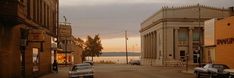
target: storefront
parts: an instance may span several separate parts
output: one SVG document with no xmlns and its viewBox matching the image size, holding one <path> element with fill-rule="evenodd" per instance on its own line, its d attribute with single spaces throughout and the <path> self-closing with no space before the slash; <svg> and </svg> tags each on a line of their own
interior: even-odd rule
<svg viewBox="0 0 234 78">
<path fill-rule="evenodd" d="M 71 64 L 73 63 L 73 55 L 70 53 L 65 54 L 67 53 L 57 53 L 57 60 L 58 64 L 62 65 Z"/>
</svg>

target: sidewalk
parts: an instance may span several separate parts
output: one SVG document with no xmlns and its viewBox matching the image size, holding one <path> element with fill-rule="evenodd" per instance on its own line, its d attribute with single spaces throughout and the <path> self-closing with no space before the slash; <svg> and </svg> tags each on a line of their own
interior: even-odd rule
<svg viewBox="0 0 234 78">
<path fill-rule="evenodd" d="M 68 75 L 69 67 L 66 67 L 62 66 L 64 67 L 59 67 L 58 73 L 54 72 L 44 76 L 40 77 L 41 78 L 68 78 Z"/>
<path fill-rule="evenodd" d="M 186 70 L 180 71 L 183 73 L 190 74 L 194 74 L 194 70 L 190 69 L 187 71 Z"/>
</svg>

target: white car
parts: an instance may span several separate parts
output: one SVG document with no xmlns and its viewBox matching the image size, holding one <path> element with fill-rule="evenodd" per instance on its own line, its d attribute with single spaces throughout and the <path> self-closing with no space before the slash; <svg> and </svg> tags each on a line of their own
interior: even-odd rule
<svg viewBox="0 0 234 78">
<path fill-rule="evenodd" d="M 73 66 L 71 71 L 69 71 L 69 77 L 72 78 L 93 78 L 94 75 L 93 66 L 92 66 L 88 63 L 84 63 L 80 64 L 77 64 Z"/>
<path fill-rule="evenodd" d="M 82 63 L 88 63 L 93 66 L 94 64 L 94 62 L 92 61 L 85 61 Z"/>
</svg>

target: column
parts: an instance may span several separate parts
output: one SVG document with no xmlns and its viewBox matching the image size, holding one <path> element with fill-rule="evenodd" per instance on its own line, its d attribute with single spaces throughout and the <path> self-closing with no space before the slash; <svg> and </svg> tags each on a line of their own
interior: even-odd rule
<svg viewBox="0 0 234 78">
<path fill-rule="evenodd" d="M 155 43 L 154 41 L 155 47 L 154 45 L 155 49 L 155 59 L 157 59 L 157 54 L 158 56 L 157 51 L 157 31 L 155 31 L 154 37 L 155 41 L 154 39 Z"/>
<path fill-rule="evenodd" d="M 188 41 L 189 45 L 189 59 L 188 59 L 192 64 L 193 60 L 193 30 L 194 28 L 193 27 L 189 27 L 189 43 Z"/>
<path fill-rule="evenodd" d="M 145 58 L 147 58 L 148 46 L 148 40 L 147 42 L 148 38 L 147 39 L 148 35 L 146 33 L 145 38 Z"/>
<path fill-rule="evenodd" d="M 174 35 L 175 39 L 174 37 L 175 43 L 174 41 L 175 50 L 173 55 L 175 58 L 173 59 L 178 59 L 179 61 L 180 58 L 179 53 L 180 55 L 178 47 L 178 33 L 179 27 L 174 28 L 175 31 L 174 32 L 175 34 Z"/>
<path fill-rule="evenodd" d="M 149 56 L 149 34 L 147 34 L 147 45 L 146 43 L 147 47 L 146 57 L 148 60 Z"/>
<path fill-rule="evenodd" d="M 150 43 L 149 52 L 149 57 L 151 60 L 152 55 L 151 57 L 152 48 L 152 44 L 151 39 L 152 41 L 151 34 L 150 32 L 149 34 L 149 45 Z"/>
<path fill-rule="evenodd" d="M 152 40 L 151 36 L 152 38 L 151 33 L 149 33 L 149 46 L 150 44 L 149 49 L 149 57 L 151 60 L 152 54 L 151 55 L 152 52 Z"/>
<path fill-rule="evenodd" d="M 143 34 L 142 39 L 141 48 L 142 46 L 141 51 L 142 55 L 141 53 L 141 58 L 144 58 L 145 50 L 145 36 Z"/>
<path fill-rule="evenodd" d="M 153 58 L 153 47 L 154 49 L 153 44 L 153 33 L 151 31 L 151 53 L 150 54 L 152 60 Z"/>
<path fill-rule="evenodd" d="M 152 40 L 153 38 L 152 42 L 153 46 L 152 44 L 153 48 L 153 50 L 152 53 L 153 51 L 152 55 L 152 59 L 155 59 L 155 37 L 154 36 L 155 32 L 152 32 Z"/>
</svg>

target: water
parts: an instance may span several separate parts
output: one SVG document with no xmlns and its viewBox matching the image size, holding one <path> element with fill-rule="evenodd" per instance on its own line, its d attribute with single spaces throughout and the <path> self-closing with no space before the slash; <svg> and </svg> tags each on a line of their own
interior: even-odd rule
<svg viewBox="0 0 234 78">
<path fill-rule="evenodd" d="M 104 61 L 105 62 L 111 62 L 109 61 L 119 64 L 125 64 L 126 62 L 126 57 L 124 56 L 101 56 L 99 57 L 94 57 L 93 61 L 96 62 Z M 140 56 L 129 56 L 128 59 L 129 61 L 134 60 L 140 60 Z M 91 57 L 88 57 L 85 59 L 90 60 L 91 60 Z"/>
</svg>

